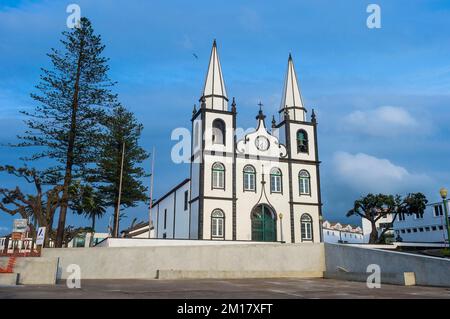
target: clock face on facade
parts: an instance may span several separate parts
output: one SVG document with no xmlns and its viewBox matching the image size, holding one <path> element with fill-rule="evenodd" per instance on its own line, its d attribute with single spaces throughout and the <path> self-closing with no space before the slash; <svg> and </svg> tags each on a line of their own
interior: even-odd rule
<svg viewBox="0 0 450 319">
<path fill-rule="evenodd" d="M 260 136 L 256 138 L 255 143 L 257 148 L 261 151 L 265 151 L 269 149 L 270 144 L 269 140 L 265 137 L 264 136 Z"/>
</svg>

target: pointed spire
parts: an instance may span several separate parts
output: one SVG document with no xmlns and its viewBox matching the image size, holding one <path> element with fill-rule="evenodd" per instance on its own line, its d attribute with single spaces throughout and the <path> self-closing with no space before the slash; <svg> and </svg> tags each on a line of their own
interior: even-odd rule
<svg viewBox="0 0 450 319">
<path fill-rule="evenodd" d="M 311 120 L 312 123 L 317 123 L 316 115 L 314 109 L 312 109 Z"/>
<path fill-rule="evenodd" d="M 236 113 L 236 106 L 235 97 L 233 97 L 232 104 L 232 112 L 235 113 Z"/>
<path fill-rule="evenodd" d="M 206 107 L 208 108 L 226 111 L 228 110 L 228 100 L 220 62 L 217 50 L 217 45 L 216 40 L 214 40 L 209 64 L 204 87 L 202 94 L 202 97 L 205 97 L 206 101 Z"/>
<path fill-rule="evenodd" d="M 273 115 L 272 120 L 272 127 L 273 129 L 276 128 L 276 124 L 275 115 Z"/>
<path fill-rule="evenodd" d="M 288 108 L 291 116 L 294 120 L 304 121 L 304 114 L 305 110 L 300 90 L 297 76 L 295 70 L 293 59 L 291 54 L 289 54 L 287 73 L 286 74 L 283 91 L 281 104 L 280 109 L 280 113 L 285 109 L 283 108 Z"/>
<path fill-rule="evenodd" d="M 196 104 L 194 104 L 193 111 L 193 115 L 195 115 L 197 113 L 197 109 Z"/>
</svg>

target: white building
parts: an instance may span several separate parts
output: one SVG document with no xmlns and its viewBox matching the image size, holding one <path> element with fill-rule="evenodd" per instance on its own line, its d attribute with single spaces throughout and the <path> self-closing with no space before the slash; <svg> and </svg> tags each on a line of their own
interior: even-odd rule
<svg viewBox="0 0 450 319">
<path fill-rule="evenodd" d="M 235 134 L 237 123 L 237 105 L 233 97 L 230 107 L 216 45 L 214 41 L 205 83 L 200 102 L 200 109 L 194 108 L 192 119 L 192 132 L 190 177 L 179 184 L 155 203 L 151 211 L 156 238 L 222 240 L 309 242 L 321 242 L 321 200 L 316 118 L 313 111 L 310 122 L 305 115 L 307 111 L 303 102 L 294 68 L 292 57 L 289 57 L 278 121 L 273 117 L 271 129 L 266 126 L 266 117 L 261 108 L 256 118 L 257 129 L 240 139 Z"/>
<path fill-rule="evenodd" d="M 439 203 L 429 204 L 422 215 L 411 214 L 413 215 L 400 214 L 397 216 L 395 221 L 393 221 L 393 215 L 388 215 L 382 218 L 376 223 L 379 235 L 386 225 L 392 227 L 392 230 L 388 231 L 387 234 L 392 237 L 392 241 L 410 242 L 419 243 L 444 243 L 447 239 L 447 235 L 445 219 L 444 207 L 442 202 Z M 371 225 L 369 221 L 363 218 L 362 221 L 364 237 L 364 242 L 368 243 L 371 230 Z"/>
<path fill-rule="evenodd" d="M 93 246 L 104 240 L 109 237 L 109 233 L 96 233 L 92 234 L 91 232 L 84 232 L 77 235 L 68 243 L 67 247 L 70 248 L 85 248 L 90 247 L 90 243 Z"/>
<path fill-rule="evenodd" d="M 359 244 L 364 243 L 364 238 L 362 228 L 358 226 L 336 222 L 323 221 L 323 241 L 327 243 L 340 243 Z"/>
<path fill-rule="evenodd" d="M 444 208 L 444 204 L 441 202 L 428 205 L 424 213 L 420 215 L 399 215 L 394 223 L 395 238 L 399 241 L 405 242 L 426 243 L 445 243 L 448 239 L 446 228 Z"/>
<path fill-rule="evenodd" d="M 149 223 L 147 222 L 141 222 L 121 232 L 122 238 L 143 238 L 141 239 L 150 238 L 155 238 L 155 230 L 152 224 L 150 226 L 150 237 L 149 234 Z"/>
</svg>

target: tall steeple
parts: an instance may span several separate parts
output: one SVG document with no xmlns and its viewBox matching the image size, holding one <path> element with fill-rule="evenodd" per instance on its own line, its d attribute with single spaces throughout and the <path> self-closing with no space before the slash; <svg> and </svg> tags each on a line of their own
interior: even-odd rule
<svg viewBox="0 0 450 319">
<path fill-rule="evenodd" d="M 288 113 L 291 120 L 300 121 L 305 121 L 305 114 L 306 110 L 304 106 L 300 90 L 297 76 L 295 71 L 294 64 L 291 54 L 289 54 L 288 67 L 285 79 L 279 114 L 283 120 L 286 109 Z"/>
<path fill-rule="evenodd" d="M 216 40 L 214 40 L 210 60 L 203 91 L 202 98 L 204 97 L 206 105 L 206 108 L 211 109 L 226 111 L 228 111 L 228 99 L 224 81 L 223 78 L 220 61 L 218 56 Z"/>
</svg>

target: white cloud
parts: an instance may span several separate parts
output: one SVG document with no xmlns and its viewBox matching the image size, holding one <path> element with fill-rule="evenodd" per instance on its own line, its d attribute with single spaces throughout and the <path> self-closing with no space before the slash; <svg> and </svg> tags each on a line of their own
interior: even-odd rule
<svg viewBox="0 0 450 319">
<path fill-rule="evenodd" d="M 431 178 L 425 174 L 418 174 L 409 172 L 406 168 L 396 165 L 387 159 L 382 159 L 362 153 L 355 154 L 355 155 L 345 152 L 338 152 L 334 154 L 333 163 L 335 176 L 340 182 L 361 193 L 396 193 L 419 192 L 426 192 L 432 183 Z"/>
<path fill-rule="evenodd" d="M 414 118 L 408 111 L 400 107 L 384 106 L 375 109 L 364 111 L 358 110 L 347 115 L 344 119 L 345 128 L 349 130 L 358 132 L 374 136 L 378 136 L 387 137 L 411 132 L 419 128 L 419 121 Z"/>
</svg>

